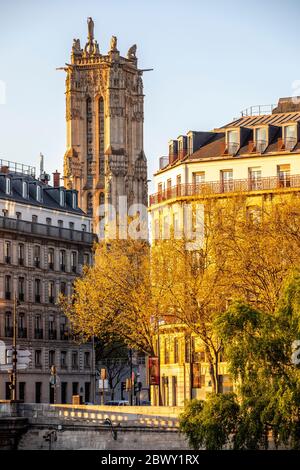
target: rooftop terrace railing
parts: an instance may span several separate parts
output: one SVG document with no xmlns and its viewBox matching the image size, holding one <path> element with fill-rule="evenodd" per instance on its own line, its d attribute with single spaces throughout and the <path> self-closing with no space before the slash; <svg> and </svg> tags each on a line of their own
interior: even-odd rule
<svg viewBox="0 0 300 470">
<path fill-rule="evenodd" d="M 198 183 L 182 184 L 171 187 L 151 195 L 150 194 L 149 201 L 150 206 L 169 200 L 180 197 L 197 196 L 222 195 L 228 193 L 263 191 L 281 189 L 298 188 L 300 192 L 300 175 L 291 175 L 287 173 L 281 176 L 275 177 L 247 178 L 249 179 L 235 179 L 223 181 L 218 181 Z"/>
<path fill-rule="evenodd" d="M 2 159 L 0 159 L 0 172 L 8 173 L 14 173 L 29 176 L 35 177 L 36 170 L 35 167 L 30 166 L 25 164 L 14 162 Z"/>
</svg>

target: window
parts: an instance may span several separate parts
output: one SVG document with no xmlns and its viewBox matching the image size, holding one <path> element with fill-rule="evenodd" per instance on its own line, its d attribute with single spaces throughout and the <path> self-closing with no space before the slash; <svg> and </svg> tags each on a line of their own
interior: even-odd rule
<svg viewBox="0 0 300 470">
<path fill-rule="evenodd" d="M 34 324 L 35 328 L 34 335 L 35 339 L 43 339 L 43 338 L 42 319 L 41 314 L 36 314 L 34 318 Z"/>
<path fill-rule="evenodd" d="M 65 192 L 62 190 L 60 190 L 60 206 L 62 206 L 62 208 L 65 204 Z"/>
<path fill-rule="evenodd" d="M 72 382 L 72 395 L 78 395 L 79 385 L 79 383 L 77 382 Z"/>
<path fill-rule="evenodd" d="M 87 226 L 86 228 L 86 224 L 82 224 L 82 231 L 85 232 L 86 232 Z"/>
<path fill-rule="evenodd" d="M 49 340 L 55 340 L 56 338 L 56 331 L 55 320 L 54 315 L 49 315 L 48 326 L 48 332 Z"/>
<path fill-rule="evenodd" d="M 13 335 L 12 318 L 11 312 L 9 311 L 5 313 L 5 337 L 12 337 Z"/>
<path fill-rule="evenodd" d="M 89 265 L 90 263 L 90 257 L 89 253 L 84 253 L 84 265 Z"/>
<path fill-rule="evenodd" d="M 25 401 L 25 384 L 26 386 L 25 382 L 19 382 L 19 400 L 24 401 Z"/>
<path fill-rule="evenodd" d="M 84 352 L 84 367 L 86 368 L 90 368 L 90 352 Z"/>
<path fill-rule="evenodd" d="M 16 212 L 16 216 L 17 220 L 21 220 L 22 216 L 22 213 L 20 212 Z"/>
<path fill-rule="evenodd" d="M 69 222 L 69 229 L 73 230 L 74 228 L 74 222 Z"/>
<path fill-rule="evenodd" d="M 230 130 L 232 131 L 228 131 L 226 136 L 227 138 L 227 153 L 235 155 L 239 147 L 239 132 L 236 130 Z"/>
<path fill-rule="evenodd" d="M 38 221 L 38 216 L 36 215 L 32 215 L 32 221 L 33 223 L 37 223 Z"/>
<path fill-rule="evenodd" d="M 284 165 L 278 165 L 277 170 L 278 177 L 279 183 L 279 187 L 290 187 L 290 165 L 288 164 Z"/>
<path fill-rule="evenodd" d="M 48 297 L 49 303 L 54 304 L 55 300 L 55 282 L 53 281 L 49 281 L 48 284 Z"/>
<path fill-rule="evenodd" d="M 8 210 L 6 209 L 2 209 L 3 217 L 7 217 L 8 215 Z"/>
<path fill-rule="evenodd" d="M 27 182 L 24 181 L 22 184 L 22 196 L 23 198 L 27 198 L 28 196 L 28 186 Z"/>
<path fill-rule="evenodd" d="M 49 353 L 49 367 L 50 369 L 52 365 L 55 365 L 55 350 L 50 350 Z"/>
<path fill-rule="evenodd" d="M 75 210 L 77 207 L 77 197 L 76 193 L 73 193 L 72 196 L 72 206 Z"/>
<path fill-rule="evenodd" d="M 179 361 L 179 341 L 178 337 L 175 337 L 174 340 L 174 363 L 178 363 Z"/>
<path fill-rule="evenodd" d="M 51 225 L 52 223 L 52 219 L 48 217 L 46 219 L 46 223 L 47 225 Z"/>
<path fill-rule="evenodd" d="M 167 338 L 165 338 L 164 343 L 164 364 L 169 364 L 170 360 L 169 347 L 169 339 Z"/>
<path fill-rule="evenodd" d="M 177 175 L 176 180 L 176 187 L 177 191 L 175 192 L 177 192 L 177 196 L 181 196 L 181 175 Z"/>
<path fill-rule="evenodd" d="M 38 184 L 36 187 L 36 200 L 39 202 L 41 202 L 41 188 Z"/>
<path fill-rule="evenodd" d="M 19 277 L 18 280 L 18 297 L 19 301 L 23 302 L 25 299 L 25 278 L 23 277 Z"/>
<path fill-rule="evenodd" d="M 76 351 L 72 351 L 72 369 L 78 369 L 78 352 Z"/>
<path fill-rule="evenodd" d="M 65 250 L 60 250 L 59 255 L 60 265 L 60 269 L 61 271 L 65 271 L 66 263 L 66 254 Z"/>
<path fill-rule="evenodd" d="M 5 299 L 7 300 L 11 300 L 11 277 L 10 275 L 6 275 L 5 278 Z"/>
<path fill-rule="evenodd" d="M 35 301 L 36 303 L 40 303 L 41 301 L 41 283 L 40 279 L 35 279 L 34 286 L 35 284 Z"/>
<path fill-rule="evenodd" d="M 35 385 L 35 403 L 41 403 L 42 391 L 42 382 L 36 382 Z"/>
<path fill-rule="evenodd" d="M 67 351 L 61 351 L 61 360 L 60 365 L 62 369 L 66 369 L 67 367 Z"/>
<path fill-rule="evenodd" d="M 77 261 L 77 252 L 73 251 L 72 251 L 71 256 L 71 268 L 74 273 L 76 273 Z"/>
<path fill-rule="evenodd" d="M 292 150 L 295 146 L 297 142 L 297 129 L 295 125 L 288 125 L 283 127 L 283 131 L 284 143 L 285 148 L 289 150 Z"/>
<path fill-rule="evenodd" d="M 221 170 L 221 177 L 222 191 L 224 192 L 228 192 L 233 190 L 233 171 L 231 170 Z"/>
<path fill-rule="evenodd" d="M 170 230 L 169 219 L 169 215 L 165 215 L 163 219 L 163 238 L 165 239 L 169 239 L 170 237 Z"/>
<path fill-rule="evenodd" d="M 34 354 L 35 360 L 35 367 L 40 368 L 42 367 L 42 351 L 40 350 L 35 350 L 35 356 Z"/>
<path fill-rule="evenodd" d="M 20 266 L 24 266 L 25 252 L 25 248 L 24 244 L 20 243 L 19 245 L 18 243 L 18 263 Z"/>
<path fill-rule="evenodd" d="M 255 150 L 260 153 L 264 152 L 267 146 L 267 129 L 264 127 L 260 128 L 256 128 L 254 131 L 254 136 Z"/>
<path fill-rule="evenodd" d="M 59 228 L 63 228 L 63 220 L 58 220 L 58 226 Z"/>
<path fill-rule="evenodd" d="M 40 267 L 40 246 L 36 245 L 34 247 L 34 266 L 38 268 Z"/>
<path fill-rule="evenodd" d="M 170 198 L 172 194 L 172 181 L 173 180 L 169 179 L 167 181 L 167 197 Z"/>
<path fill-rule="evenodd" d="M 5 191 L 8 196 L 9 195 L 11 194 L 11 179 L 8 177 L 6 177 L 6 178 L 5 182 L 6 180 Z"/>
<path fill-rule="evenodd" d="M 63 340 L 67 340 L 68 338 L 68 334 L 66 326 L 66 317 L 64 316 L 63 315 L 60 319 L 60 339 Z"/>
<path fill-rule="evenodd" d="M 66 294 L 66 282 L 62 281 L 61 283 L 60 281 L 60 293 L 65 296 Z"/>
<path fill-rule="evenodd" d="M 261 173 L 261 168 L 259 167 L 251 167 L 253 168 L 249 168 L 249 179 L 250 189 L 252 190 L 256 190 L 261 189 L 262 184 Z"/>
<path fill-rule="evenodd" d="M 11 242 L 7 241 L 5 243 L 5 262 L 8 264 L 10 264 L 11 260 Z"/>
<path fill-rule="evenodd" d="M 205 172 L 203 171 L 201 172 L 194 172 L 193 175 L 193 184 L 196 185 L 200 185 L 204 183 L 205 181 Z"/>
<path fill-rule="evenodd" d="M 48 251 L 48 266 L 49 270 L 54 270 L 54 250 L 53 248 L 49 248 Z"/>
<path fill-rule="evenodd" d="M 18 316 L 18 337 L 21 338 L 26 338 L 27 336 L 27 331 L 25 319 L 25 314 L 22 312 L 20 312 Z"/>
</svg>

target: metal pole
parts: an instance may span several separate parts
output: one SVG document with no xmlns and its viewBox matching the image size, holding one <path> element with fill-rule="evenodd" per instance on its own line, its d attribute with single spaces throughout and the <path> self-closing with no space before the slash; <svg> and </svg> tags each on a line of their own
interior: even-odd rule
<svg viewBox="0 0 300 470">
<path fill-rule="evenodd" d="M 158 373 L 159 377 L 158 386 L 158 404 L 159 406 L 162 405 L 161 390 L 161 369 L 160 364 L 161 366 L 160 355 L 160 338 L 159 323 L 159 319 L 157 319 L 157 346 L 158 352 L 157 350 L 158 362 Z"/>
<path fill-rule="evenodd" d="M 130 356 L 130 405 L 133 405 L 133 393 L 132 389 L 133 385 L 132 376 L 133 367 L 132 360 L 132 351 L 131 347 L 129 352 Z"/>
<path fill-rule="evenodd" d="M 13 314 L 13 335 L 12 356 L 12 390 L 11 397 L 14 402 L 17 398 L 17 303 L 16 294 L 14 295 Z"/>
<path fill-rule="evenodd" d="M 93 396 L 93 402 L 95 405 L 96 401 L 96 389 L 95 370 L 95 336 L 93 333 L 92 340 L 92 378 Z"/>
</svg>

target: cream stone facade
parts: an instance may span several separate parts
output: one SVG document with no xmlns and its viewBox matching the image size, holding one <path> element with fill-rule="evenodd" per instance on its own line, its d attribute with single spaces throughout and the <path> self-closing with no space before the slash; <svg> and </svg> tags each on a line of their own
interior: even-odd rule
<svg viewBox="0 0 300 470">
<path fill-rule="evenodd" d="M 119 196 L 126 196 L 128 207 L 138 203 L 147 205 L 147 163 L 143 147 L 144 96 L 143 91 L 142 70 L 137 67 L 136 44 L 128 50 L 127 57 L 121 56 L 117 46 L 117 38 L 113 35 L 108 53 L 101 53 L 97 42 L 94 38 L 94 20 L 88 18 L 88 38 L 85 47 L 81 48 L 79 39 L 74 39 L 71 57 L 71 63 L 66 65 L 66 110 L 67 132 L 67 148 L 64 158 L 64 179 L 66 187 L 77 189 L 79 193 L 79 205 L 89 215 L 93 217 L 94 231 L 99 231 L 98 225 L 104 214 L 99 212 L 99 206 L 111 204 L 118 215 L 119 209 Z"/>
<path fill-rule="evenodd" d="M 300 106 L 294 104 L 293 98 L 279 99 L 278 105 L 270 114 L 245 116 L 211 132 L 190 132 L 169 143 L 169 156 L 160 158 L 160 169 L 154 174 L 155 194 L 150 196 L 150 209 L 152 239 L 163 237 L 170 232 L 169 227 L 182 226 L 184 208 L 188 205 L 204 204 L 208 197 L 226 198 L 240 193 L 247 194 L 247 205 L 252 206 L 260 206 L 277 194 L 292 194 L 300 192 Z"/>
</svg>

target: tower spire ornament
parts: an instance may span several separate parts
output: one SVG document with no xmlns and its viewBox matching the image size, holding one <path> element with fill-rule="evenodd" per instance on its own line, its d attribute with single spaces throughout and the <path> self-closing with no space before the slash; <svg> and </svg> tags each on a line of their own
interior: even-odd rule
<svg viewBox="0 0 300 470">
<path fill-rule="evenodd" d="M 94 23 L 92 18 L 90 17 L 89 16 L 87 20 L 88 28 L 88 41 L 92 43 L 93 43 L 94 37 Z"/>
</svg>

